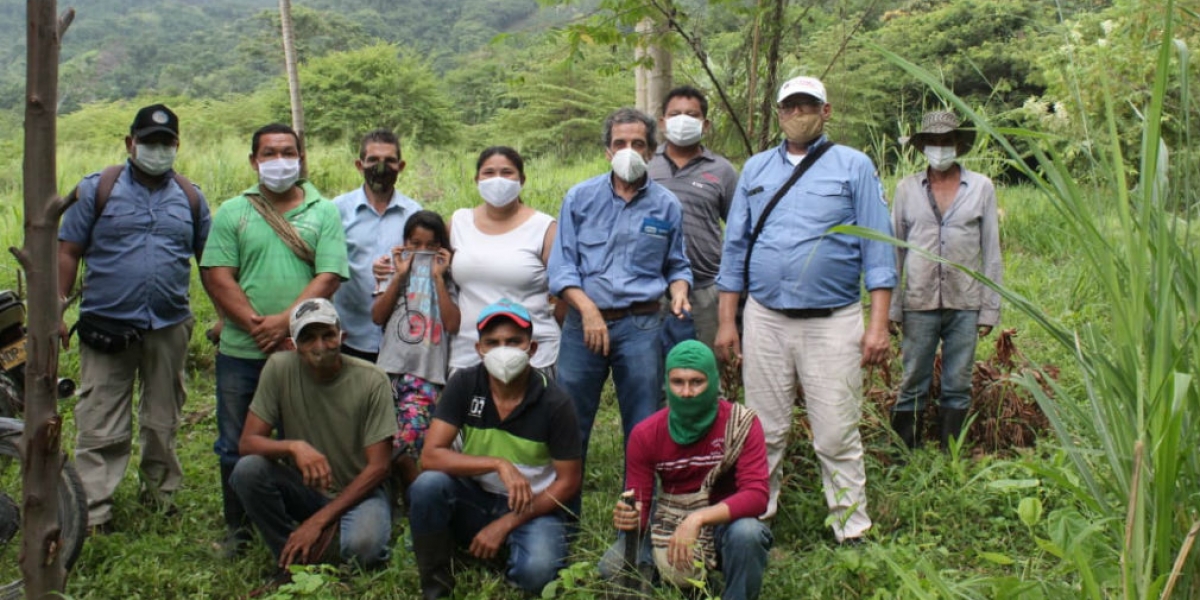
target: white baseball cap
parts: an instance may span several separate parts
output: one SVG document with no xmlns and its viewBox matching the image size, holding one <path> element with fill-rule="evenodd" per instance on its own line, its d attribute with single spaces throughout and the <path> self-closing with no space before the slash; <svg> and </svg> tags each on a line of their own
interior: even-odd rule
<svg viewBox="0 0 1200 600">
<path fill-rule="evenodd" d="M 290 334 L 293 340 L 298 340 L 300 334 L 305 327 L 312 324 L 318 323 L 331 325 L 340 329 L 340 323 L 338 314 L 332 302 L 324 298 L 313 298 L 302 302 L 296 306 L 290 314 L 289 325 Z"/>
<path fill-rule="evenodd" d="M 800 76 L 789 80 L 782 85 L 777 96 L 777 103 L 782 103 L 784 99 L 795 94 L 804 94 L 812 96 L 818 100 L 823 104 L 827 104 L 827 99 L 825 87 L 818 79 L 812 77 Z"/>
</svg>

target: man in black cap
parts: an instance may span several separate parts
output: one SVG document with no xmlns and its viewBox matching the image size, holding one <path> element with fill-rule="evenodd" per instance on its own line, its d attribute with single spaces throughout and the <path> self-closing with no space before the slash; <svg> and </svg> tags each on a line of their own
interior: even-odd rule
<svg viewBox="0 0 1200 600">
<path fill-rule="evenodd" d="M 74 202 L 64 214 L 59 235 L 59 293 L 65 300 L 71 293 L 81 257 L 87 262 L 78 328 L 80 336 L 81 397 L 74 414 L 78 431 L 75 459 L 88 498 L 90 527 L 100 531 L 111 529 L 112 499 L 129 461 L 132 436 L 132 405 L 134 381 L 139 379 L 140 471 L 144 498 L 163 502 L 181 485 L 182 471 L 175 449 L 175 437 L 186 397 L 184 365 L 194 320 L 189 306 L 190 260 L 201 255 L 211 223 L 208 207 L 198 188 L 172 169 L 179 143 L 179 118 L 165 105 L 157 104 L 139 110 L 125 139 L 129 161 L 86 176 L 68 198 Z M 70 346 L 65 323 L 59 325 L 64 348 Z"/>
</svg>

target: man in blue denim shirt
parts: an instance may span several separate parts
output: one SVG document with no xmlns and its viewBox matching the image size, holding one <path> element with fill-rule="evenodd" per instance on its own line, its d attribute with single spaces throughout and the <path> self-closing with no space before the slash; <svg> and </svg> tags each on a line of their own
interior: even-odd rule
<svg viewBox="0 0 1200 600">
<path fill-rule="evenodd" d="M 875 168 L 868 156 L 844 146 L 832 146 L 783 197 L 771 214 L 751 250 L 749 237 L 766 206 L 807 153 L 831 142 L 821 133 L 832 112 L 822 83 L 811 77 L 799 77 L 784 83 L 777 97 L 780 124 L 787 140 L 779 146 L 756 155 L 746 162 L 731 207 L 718 280 L 720 324 L 715 346 L 718 357 L 725 361 L 742 359 L 746 404 L 759 414 L 767 442 L 771 498 L 764 519 L 774 516 L 778 506 L 782 461 L 791 425 L 797 378 L 802 386 L 834 532 L 839 543 L 861 537 L 872 526 L 866 507 L 862 441 L 858 432 L 863 365 L 886 363 L 890 349 L 887 313 L 892 288 L 896 285 L 895 257 L 891 245 L 827 231 L 837 225 L 856 225 L 891 234 L 890 217 Z M 860 300 L 863 283 L 869 292 L 872 308 L 869 326 L 864 330 Z M 749 294 L 744 311 L 744 348 L 735 323 L 740 294 Z M 751 252 L 748 274 L 745 270 L 746 253 Z"/>
<path fill-rule="evenodd" d="M 603 139 L 613 170 L 575 185 L 564 198 L 559 219 L 559 229 L 548 264 L 551 293 L 565 300 L 570 307 L 563 329 L 557 365 L 558 383 L 572 395 L 579 420 L 584 458 L 603 386 L 611 368 L 626 441 L 634 425 L 655 412 L 662 389 L 662 367 L 660 298 L 669 291 L 672 313 L 677 317 L 690 310 L 688 291 L 693 279 L 684 248 L 681 205 L 673 194 L 646 175 L 646 162 L 653 156 L 656 124 L 652 118 L 634 109 L 622 108 L 605 120 Z"/>
<path fill-rule="evenodd" d="M 143 331 L 140 339 L 115 354 L 80 344 L 81 398 L 74 412 L 78 431 L 75 459 L 89 503 L 88 523 L 96 532 L 111 529 L 113 498 L 130 458 L 132 435 L 132 404 L 135 378 L 140 381 L 139 420 L 140 468 L 143 490 L 149 499 L 164 500 L 179 488 L 184 475 L 176 452 L 176 434 L 185 400 L 185 361 L 194 321 L 189 302 L 190 260 L 202 254 L 210 227 L 209 207 L 198 190 L 195 210 L 183 186 L 195 186 L 175 174 L 173 166 L 179 143 L 179 120 L 169 108 L 159 103 L 139 110 L 124 143 L 130 158 L 119 173 L 104 203 L 97 203 L 102 175 L 98 172 L 83 179 L 77 189 L 78 201 L 65 212 L 59 234 L 59 294 L 69 296 L 82 257 L 86 263 L 81 315 L 113 320 Z M 68 342 L 64 323 L 61 336 L 65 347 Z"/>
</svg>

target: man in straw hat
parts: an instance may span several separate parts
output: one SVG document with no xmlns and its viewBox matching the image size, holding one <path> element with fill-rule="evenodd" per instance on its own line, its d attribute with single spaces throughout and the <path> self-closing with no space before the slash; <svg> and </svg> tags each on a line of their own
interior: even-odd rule
<svg viewBox="0 0 1200 600">
<path fill-rule="evenodd" d="M 941 396 L 939 410 L 941 446 L 960 435 L 969 406 L 976 339 L 989 334 L 999 320 L 1000 294 L 958 269 L 897 246 L 897 264 L 904 282 L 892 299 L 889 315 L 894 333 L 903 332 L 901 349 L 904 372 L 900 393 L 892 412 L 891 425 L 908 448 L 920 445 L 919 417 L 929 392 L 935 356 L 940 342 L 942 350 Z M 896 188 L 893 210 L 894 236 L 941 258 L 983 274 L 991 280 L 1000 284 L 1003 272 L 998 233 L 997 198 L 990 178 L 963 168 L 956 159 L 972 147 L 975 132 L 961 128 L 957 118 L 952 112 L 936 111 L 924 115 L 920 132 L 899 141 L 921 151 L 926 156 L 929 168 L 904 178 Z"/>
</svg>

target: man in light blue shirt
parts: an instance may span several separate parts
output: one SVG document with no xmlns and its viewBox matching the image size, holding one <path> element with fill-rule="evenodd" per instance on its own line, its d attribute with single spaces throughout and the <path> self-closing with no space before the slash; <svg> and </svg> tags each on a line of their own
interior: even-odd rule
<svg viewBox="0 0 1200 600">
<path fill-rule="evenodd" d="M 857 428 L 861 413 L 862 365 L 886 363 L 890 348 L 887 313 L 891 292 L 897 281 L 894 250 L 887 244 L 842 234 L 829 234 L 828 229 L 840 225 L 858 225 L 891 235 L 890 217 L 874 165 L 866 155 L 844 146 L 831 146 L 784 195 L 764 223 L 756 240 L 750 239 L 765 209 L 805 156 L 832 142 L 821 133 L 832 112 L 823 84 L 812 77 L 799 77 L 784 83 L 777 96 L 779 121 L 787 141 L 746 161 L 731 207 L 718 280 L 720 324 L 715 346 L 719 359 L 742 361 L 746 403 L 759 414 L 767 440 L 771 495 L 765 518 L 773 517 L 778 508 L 782 461 L 791 427 L 797 379 L 802 386 L 834 532 L 839 543 L 859 538 L 872 526 L 866 508 L 862 442 Z M 864 331 L 860 289 L 865 284 L 873 306 L 868 327 Z M 743 345 L 736 324 L 739 296 L 746 294 Z"/>
<path fill-rule="evenodd" d="M 360 155 L 354 164 L 364 178 L 364 185 L 334 199 L 345 229 L 350 278 L 338 290 L 333 299 L 341 319 L 345 338 L 342 352 L 374 363 L 378 355 L 382 329 L 371 320 L 371 308 L 377 285 L 376 274 L 385 275 L 393 271 L 388 259 L 394 246 L 403 245 L 403 229 L 407 219 L 422 208 L 418 203 L 395 189 L 395 183 L 406 163 L 401 159 L 400 142 L 394 133 L 385 129 L 375 129 L 365 135 L 360 145 Z"/>
<path fill-rule="evenodd" d="M 207 203 L 196 187 L 172 169 L 179 146 L 179 119 L 167 106 L 156 104 L 139 110 L 125 140 L 129 161 L 82 179 L 73 195 L 79 200 L 65 211 L 59 233 L 59 295 L 69 297 L 81 259 L 86 263 L 80 321 L 101 320 L 137 330 L 137 337 L 122 347 L 106 347 L 80 333 L 81 398 L 74 411 L 77 431 L 75 459 L 88 500 L 88 522 L 94 533 L 113 529 L 113 500 L 131 456 L 134 380 L 140 381 L 138 417 L 143 499 L 164 501 L 179 489 L 184 475 L 176 451 L 176 436 L 186 398 L 185 369 L 189 340 L 194 323 L 189 297 L 192 257 L 198 261 L 207 241 L 211 220 Z M 69 343 L 64 323 L 60 334 L 64 347 Z"/>
<path fill-rule="evenodd" d="M 656 124 L 653 118 L 633 109 L 623 108 L 610 115 L 605 121 L 603 139 L 613 170 L 575 185 L 565 196 L 559 218 L 559 228 L 548 264 L 550 292 L 566 301 L 570 307 L 563 329 L 557 365 L 559 384 L 573 396 L 582 436 L 583 455 L 586 459 L 589 436 L 599 404 L 602 387 L 611 369 L 626 441 L 633 426 L 654 412 L 663 389 L 660 298 L 669 291 L 671 311 L 677 317 L 690 310 L 687 294 L 693 279 L 684 247 L 681 204 L 672 193 L 646 175 L 646 163 L 653 156 Z"/>
</svg>

